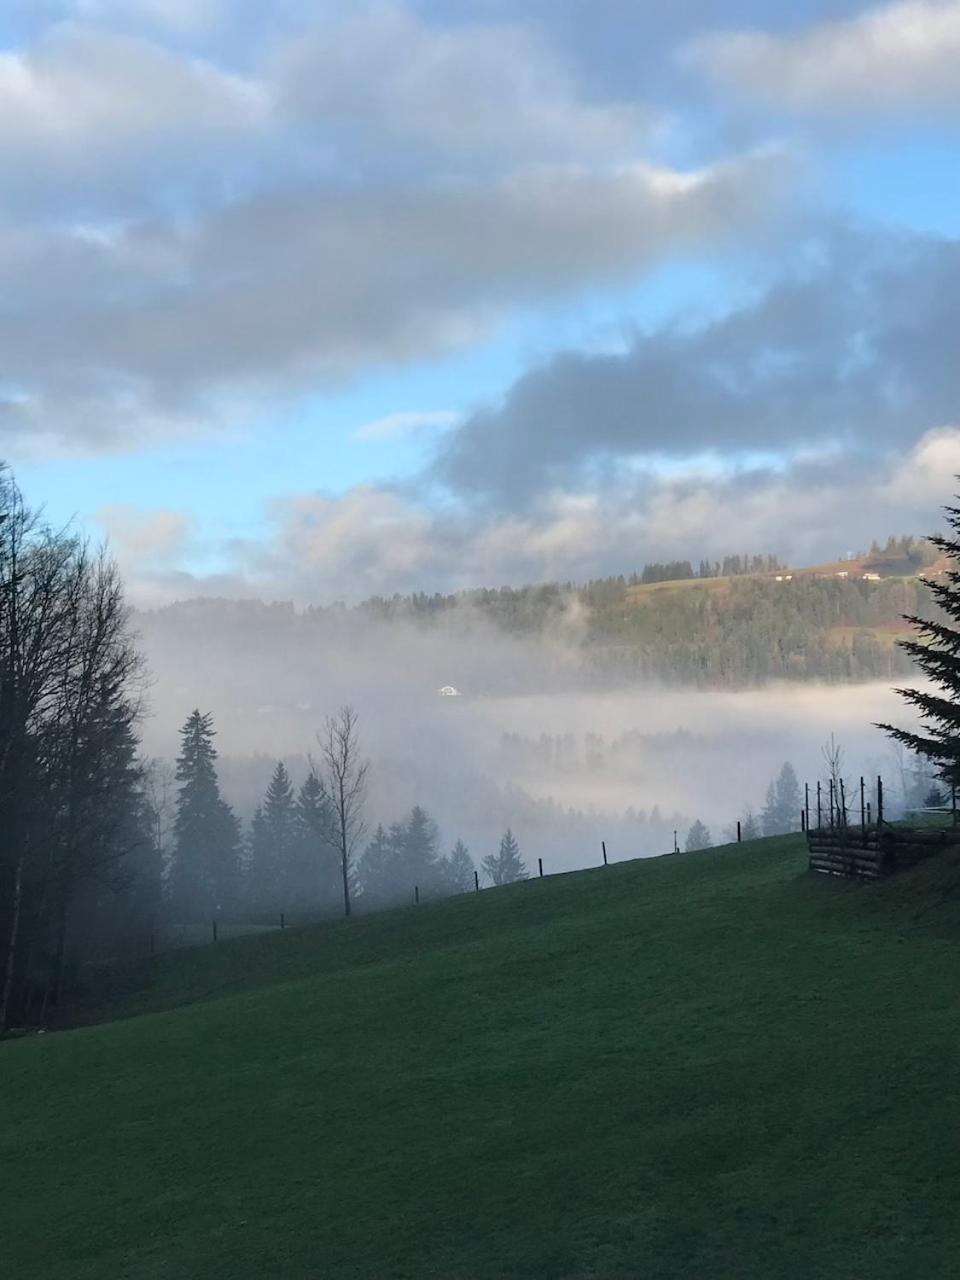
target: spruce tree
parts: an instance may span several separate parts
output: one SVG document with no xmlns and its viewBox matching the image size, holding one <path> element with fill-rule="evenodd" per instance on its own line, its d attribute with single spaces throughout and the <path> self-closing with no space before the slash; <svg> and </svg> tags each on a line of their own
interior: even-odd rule
<svg viewBox="0 0 960 1280">
<path fill-rule="evenodd" d="M 248 908 L 257 916 L 272 910 L 273 888 L 276 882 L 276 871 L 273 855 L 274 851 L 265 823 L 262 805 L 258 805 L 253 814 L 247 840 L 246 891 L 245 896 Z"/>
<path fill-rule="evenodd" d="M 439 889 L 441 883 L 442 873 L 439 858 L 439 834 L 436 823 L 421 806 L 415 804 L 405 824 L 400 857 L 401 866 L 398 870 L 401 879 L 407 878 L 408 890 L 414 886 L 419 886 L 421 892 Z M 405 886 L 399 884 L 402 893 Z"/>
<path fill-rule="evenodd" d="M 474 864 L 467 848 L 462 840 L 458 839 L 449 856 L 442 860 L 444 865 L 444 875 L 449 891 L 454 894 L 466 892 L 474 888 Z"/>
<path fill-rule="evenodd" d="M 685 851 L 690 852 L 710 848 L 712 844 L 710 833 L 701 820 L 697 819 L 690 828 L 685 843 Z"/>
<path fill-rule="evenodd" d="M 777 777 L 768 788 L 761 820 L 763 835 L 769 836 L 787 833 L 797 828 L 802 801 L 799 784 L 793 767 L 786 761 Z"/>
<path fill-rule="evenodd" d="M 358 872 L 361 895 L 365 906 L 379 906 L 388 898 L 388 883 L 394 851 L 394 845 L 381 823 L 377 827 L 358 864 Z"/>
<path fill-rule="evenodd" d="M 936 577 L 923 576 L 920 580 L 930 593 L 942 616 L 929 620 L 911 613 L 903 616 L 915 631 L 915 638 L 898 642 L 913 661 L 936 689 L 901 688 L 896 691 L 921 714 L 918 730 L 907 730 L 888 724 L 877 726 L 932 764 L 938 777 L 952 787 L 960 785 L 960 507 L 949 506 L 944 509 L 951 536 L 933 535 L 928 540 L 951 565 Z"/>
<path fill-rule="evenodd" d="M 212 715 L 195 710 L 188 718 L 181 732 L 182 744 L 175 777 L 180 784 L 175 823 L 175 842 L 170 875 L 170 893 L 175 914 L 181 919 L 203 919 L 233 909 L 237 899 L 239 867 L 239 826 L 233 812 L 221 797 L 215 766 L 216 755 Z"/>
<path fill-rule="evenodd" d="M 338 862 L 331 846 L 334 817 L 329 800 L 316 773 L 311 771 L 300 788 L 295 803 L 295 839 L 291 870 L 291 881 L 307 911 L 313 914 L 328 914 L 339 905 L 340 875 Z"/>
<path fill-rule="evenodd" d="M 263 821 L 266 838 L 271 846 L 271 859 L 274 870 L 272 890 L 266 903 L 275 911 L 289 909 L 295 894 L 293 862 L 297 835 L 297 818 L 294 791 L 289 775 L 283 763 L 278 762 L 268 784 L 263 803 Z"/>
<path fill-rule="evenodd" d="M 502 838 L 497 855 L 489 855 L 482 860 L 482 868 L 494 885 L 503 885 L 526 879 L 528 872 L 521 858 L 519 845 L 509 828 Z"/>
<path fill-rule="evenodd" d="M 747 809 L 745 812 L 741 821 L 741 839 L 745 841 L 758 839 L 761 834 L 760 825 L 758 820 L 752 809 Z"/>
</svg>

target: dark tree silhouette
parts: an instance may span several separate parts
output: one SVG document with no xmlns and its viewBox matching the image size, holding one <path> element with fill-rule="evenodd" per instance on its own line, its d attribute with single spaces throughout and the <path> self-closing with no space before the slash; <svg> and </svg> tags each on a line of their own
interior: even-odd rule
<svg viewBox="0 0 960 1280">
<path fill-rule="evenodd" d="M 951 565 L 937 574 L 921 577 L 941 615 L 938 619 L 929 620 L 914 614 L 903 615 L 916 632 L 916 638 L 898 642 L 920 670 L 939 691 L 903 687 L 896 691 L 921 714 L 919 731 L 908 730 L 888 724 L 878 725 L 890 736 L 933 764 L 939 777 L 953 787 L 960 784 L 960 507 L 948 506 L 944 509 L 951 536 L 933 535 L 929 540 Z"/>
<path fill-rule="evenodd" d="M 174 912 L 184 919 L 208 919 L 211 915 L 230 911 L 236 904 L 239 873 L 239 824 L 231 809 L 221 797 L 215 766 L 217 754 L 213 744 L 215 734 L 211 713 L 203 714 L 197 709 L 192 712 L 181 730 L 182 744 L 175 777 L 180 784 L 175 823 L 175 843 L 170 874 L 170 894 Z"/>
<path fill-rule="evenodd" d="M 485 873 L 495 885 L 503 885 L 527 879 L 528 872 L 521 858 L 519 845 L 509 828 L 502 838 L 497 855 L 489 855 L 482 860 L 482 867 Z"/>
</svg>

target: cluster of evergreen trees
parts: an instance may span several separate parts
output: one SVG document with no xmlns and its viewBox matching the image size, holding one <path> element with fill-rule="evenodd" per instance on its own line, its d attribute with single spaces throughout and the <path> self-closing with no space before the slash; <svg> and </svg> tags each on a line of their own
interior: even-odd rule
<svg viewBox="0 0 960 1280">
<path fill-rule="evenodd" d="M 172 843 L 167 855 L 165 903 L 168 917 L 178 923 L 226 918 L 274 922 L 282 912 L 289 919 L 317 919 L 340 912 L 342 905 L 342 868 L 337 851 L 337 819 L 334 800 L 314 768 L 296 789 L 283 762 L 278 762 L 246 832 L 219 792 L 212 717 L 195 710 L 181 730 L 182 745 L 176 771 L 178 787 Z M 465 844 L 458 839 L 449 853 L 442 853 L 438 824 L 417 804 L 404 820 L 377 828 L 361 854 L 350 861 L 347 873 L 351 898 L 367 910 L 411 901 L 415 892 L 424 900 L 473 890 L 475 865 Z M 501 884 L 527 877 L 515 837 L 507 830 L 497 853 L 482 859 L 481 870 L 490 883 Z"/>
</svg>

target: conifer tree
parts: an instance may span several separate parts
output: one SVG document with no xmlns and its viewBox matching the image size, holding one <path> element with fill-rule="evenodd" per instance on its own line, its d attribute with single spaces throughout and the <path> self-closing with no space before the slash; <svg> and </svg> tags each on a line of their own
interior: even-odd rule
<svg viewBox="0 0 960 1280">
<path fill-rule="evenodd" d="M 528 872 L 521 858 L 519 846 L 509 827 L 501 840 L 497 855 L 489 855 L 482 860 L 482 868 L 494 885 L 503 885 L 526 879 Z"/>
<path fill-rule="evenodd" d="M 252 818 L 247 839 L 246 862 L 246 901 L 249 908 L 256 913 L 264 912 L 272 907 L 271 897 L 276 880 L 276 870 L 273 857 L 274 850 L 267 831 L 262 805 L 257 805 Z"/>
<path fill-rule="evenodd" d="M 239 825 L 231 809 L 221 798 L 215 766 L 216 752 L 213 743 L 215 733 L 211 715 L 194 710 L 181 730 L 182 746 L 177 762 L 176 780 L 180 783 L 175 824 L 175 842 L 170 875 L 170 891 L 174 911 L 182 918 L 205 919 L 214 914 L 231 910 L 236 904 L 239 869 Z"/>
<path fill-rule="evenodd" d="M 415 804 L 404 826 L 400 855 L 400 865 L 398 869 L 401 879 L 405 878 L 408 886 L 417 885 L 423 891 L 435 890 L 440 886 L 442 875 L 439 859 L 439 834 L 436 823 L 421 806 Z M 397 886 L 403 891 L 404 885 Z"/>
<path fill-rule="evenodd" d="M 271 847 L 271 859 L 274 871 L 273 883 L 265 905 L 277 910 L 288 908 L 295 893 L 293 867 L 297 834 L 297 817 L 294 790 L 288 773 L 282 761 L 277 763 L 265 793 L 262 814 L 265 836 Z"/>
<path fill-rule="evenodd" d="M 388 882 L 391 874 L 391 864 L 395 851 L 395 845 L 381 823 L 379 824 L 358 863 L 358 871 L 359 883 L 363 901 L 366 906 L 380 905 L 386 899 Z"/>
<path fill-rule="evenodd" d="M 339 869 L 337 859 L 331 847 L 331 835 L 335 821 L 330 802 L 316 773 L 311 771 L 300 788 L 295 803 L 295 838 L 291 869 L 291 883 L 308 913 L 325 914 L 336 908 L 339 897 Z"/>
<path fill-rule="evenodd" d="M 799 784 L 793 766 L 785 762 L 777 778 L 769 785 L 760 821 L 764 836 L 784 834 L 795 829 L 798 824 L 801 805 L 801 794 Z"/>
<path fill-rule="evenodd" d="M 918 730 L 907 730 L 888 724 L 877 726 L 932 764 L 938 777 L 951 786 L 960 786 L 960 507 L 948 505 L 945 509 L 950 535 L 933 535 L 928 540 L 951 566 L 935 577 L 926 576 L 920 579 L 930 592 L 941 617 L 929 620 L 914 614 L 903 615 L 915 632 L 916 638 L 898 642 L 936 689 L 901 688 L 896 691 L 921 714 Z"/>
<path fill-rule="evenodd" d="M 747 809 L 745 812 L 741 821 L 741 839 L 745 841 L 759 839 L 761 832 L 759 822 L 752 809 Z"/>
<path fill-rule="evenodd" d="M 454 894 L 466 892 L 474 888 L 474 864 L 467 847 L 462 840 L 458 839 L 449 856 L 442 860 L 444 865 L 444 875 L 449 891 Z"/>
<path fill-rule="evenodd" d="M 712 844 L 710 833 L 701 820 L 697 819 L 690 828 L 685 843 L 685 851 L 690 852 L 710 848 Z"/>
</svg>

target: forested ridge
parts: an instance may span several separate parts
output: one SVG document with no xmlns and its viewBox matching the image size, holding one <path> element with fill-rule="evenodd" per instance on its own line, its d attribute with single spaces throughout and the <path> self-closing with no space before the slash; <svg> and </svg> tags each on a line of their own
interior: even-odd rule
<svg viewBox="0 0 960 1280">
<path fill-rule="evenodd" d="M 895 642 L 908 632 L 902 615 L 926 615 L 932 608 L 930 593 L 919 577 L 934 561 L 928 542 L 912 538 L 890 539 L 854 561 L 790 573 L 772 556 L 734 556 L 719 562 L 701 561 L 697 572 L 689 561 L 649 565 L 635 573 L 575 584 L 570 582 L 372 598 L 350 607 L 341 603 L 298 610 L 290 603 L 203 599 L 168 606 L 149 615 L 149 622 L 197 629 L 216 617 L 251 623 L 261 638 L 270 633 L 305 639 L 311 628 L 330 629 L 341 623 L 402 623 L 429 630 L 466 611 L 511 636 L 555 635 L 559 626 L 582 653 L 583 674 L 603 684 L 652 678 L 682 685 L 740 688 L 780 679 L 840 682 L 898 677 L 909 670 L 909 660 Z"/>
</svg>

